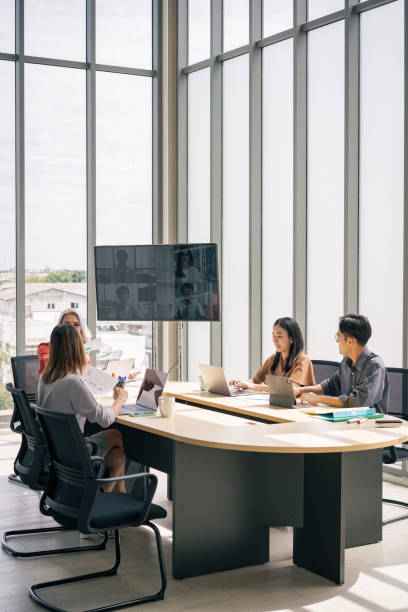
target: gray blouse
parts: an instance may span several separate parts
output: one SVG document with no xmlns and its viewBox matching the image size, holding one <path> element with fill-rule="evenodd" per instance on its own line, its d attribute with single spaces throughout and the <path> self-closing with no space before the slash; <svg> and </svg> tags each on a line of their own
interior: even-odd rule
<svg viewBox="0 0 408 612">
<path fill-rule="evenodd" d="M 53 383 L 45 384 L 40 377 L 38 385 L 38 404 L 43 407 L 67 413 L 75 413 L 80 428 L 83 433 L 86 420 L 97 424 L 104 428 L 109 427 L 115 420 L 114 412 L 108 407 L 98 404 L 94 397 L 90 392 L 79 374 L 71 373 Z"/>
</svg>

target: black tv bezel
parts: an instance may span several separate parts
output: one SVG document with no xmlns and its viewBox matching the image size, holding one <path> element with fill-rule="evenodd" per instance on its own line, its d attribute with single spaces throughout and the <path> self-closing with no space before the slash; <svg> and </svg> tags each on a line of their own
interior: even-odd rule
<svg viewBox="0 0 408 612">
<path fill-rule="evenodd" d="M 185 322 L 192 323 L 196 322 L 200 323 L 207 322 L 219 322 L 221 319 L 221 304 L 219 286 L 219 272 L 218 249 L 218 244 L 213 242 L 206 243 L 180 243 L 162 244 L 152 243 L 148 244 L 114 245 L 94 245 L 94 260 L 95 282 L 95 292 L 97 311 L 97 321 L 105 321 L 123 323 L 130 322 L 134 323 L 153 322 Z M 118 249 L 122 248 L 153 247 L 162 247 L 171 248 L 177 247 L 184 248 L 199 247 L 202 246 L 211 246 L 215 247 L 217 276 L 216 281 L 216 286 L 219 304 L 218 305 L 218 317 L 215 319 L 194 319 L 172 318 L 158 318 L 145 320 L 139 319 L 122 320 L 101 318 L 99 316 L 99 302 L 98 298 L 96 272 L 97 272 L 96 259 L 97 249 L 107 248 Z"/>
</svg>

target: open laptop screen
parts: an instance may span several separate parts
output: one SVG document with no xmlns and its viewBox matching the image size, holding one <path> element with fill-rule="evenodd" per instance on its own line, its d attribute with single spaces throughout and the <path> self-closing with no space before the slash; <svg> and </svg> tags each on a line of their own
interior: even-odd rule
<svg viewBox="0 0 408 612">
<path fill-rule="evenodd" d="M 144 379 L 140 388 L 138 396 L 136 401 L 136 405 L 151 409 L 153 411 L 157 410 L 159 398 L 162 394 L 168 375 L 167 373 L 147 368 L 145 374 Z"/>
</svg>

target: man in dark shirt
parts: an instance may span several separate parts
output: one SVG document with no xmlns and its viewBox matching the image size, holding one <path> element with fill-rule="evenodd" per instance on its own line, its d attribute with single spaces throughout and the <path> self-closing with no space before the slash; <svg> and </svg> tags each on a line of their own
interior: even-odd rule
<svg viewBox="0 0 408 612">
<path fill-rule="evenodd" d="M 389 382 L 387 370 L 381 357 L 370 351 L 366 345 L 371 335 L 371 326 L 367 317 L 361 315 L 349 314 L 340 318 L 338 331 L 335 336 L 339 346 L 339 351 L 344 357 L 337 372 L 331 377 L 314 386 L 302 387 L 295 388 L 295 393 L 301 396 L 301 401 L 312 404 L 321 403 L 336 407 L 350 407 L 365 406 L 375 408 L 378 413 L 387 413 L 388 408 Z"/>
</svg>

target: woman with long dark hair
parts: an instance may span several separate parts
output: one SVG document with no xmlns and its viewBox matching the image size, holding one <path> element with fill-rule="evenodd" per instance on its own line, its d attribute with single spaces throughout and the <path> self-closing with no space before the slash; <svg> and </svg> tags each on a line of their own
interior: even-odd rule
<svg viewBox="0 0 408 612">
<path fill-rule="evenodd" d="M 45 368 L 40 378 L 38 386 L 38 403 L 43 407 L 53 410 L 75 414 L 80 428 L 83 433 L 86 419 L 105 428 L 113 424 L 128 396 L 127 391 L 122 388 L 115 387 L 113 393 L 113 402 L 110 408 L 97 403 L 87 388 L 81 376 L 86 364 L 86 358 L 83 340 L 73 325 L 64 324 L 55 326 L 52 332 L 49 347 L 49 357 Z M 121 433 L 114 429 L 106 429 L 86 438 L 96 446 L 94 454 L 104 458 L 106 467 L 111 477 L 123 476 L 126 458 Z M 115 490 L 122 493 L 126 492 L 123 481 L 103 485 L 106 491 Z"/>
<path fill-rule="evenodd" d="M 249 381 L 243 381 L 239 379 L 232 379 L 230 383 L 238 388 L 245 389 L 256 389 L 262 391 L 268 391 L 268 387 L 265 383 L 267 374 L 271 374 L 288 378 L 297 386 L 304 386 L 316 384 L 313 372 L 313 367 L 310 358 L 303 353 L 304 342 L 300 328 L 296 320 L 289 317 L 283 317 L 276 320 L 273 327 L 273 341 L 276 348 L 276 352 L 266 359 L 264 363 Z"/>
</svg>

